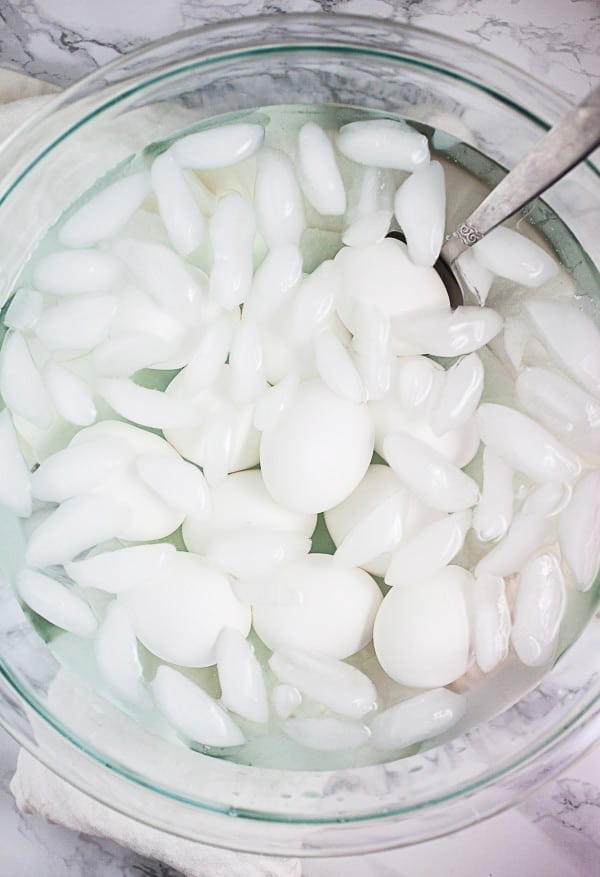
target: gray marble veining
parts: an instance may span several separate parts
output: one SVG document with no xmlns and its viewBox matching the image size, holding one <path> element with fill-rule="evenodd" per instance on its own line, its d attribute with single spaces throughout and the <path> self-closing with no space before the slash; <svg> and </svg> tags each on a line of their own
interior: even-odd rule
<svg viewBox="0 0 600 877">
<path fill-rule="evenodd" d="M 571 98 L 581 97 L 600 74 L 600 17 L 596 0 L 512 0 L 502 3 L 485 0 L 199 0 L 127 0 L 126 4 L 118 0 L 81 0 L 75 3 L 70 0 L 5 0 L 0 5 L 0 56 L 3 65 L 65 86 L 89 72 L 150 40 L 224 18 L 279 12 L 340 12 L 374 16 L 410 23 L 452 36 L 508 59 L 538 78 L 552 83 Z"/>
</svg>

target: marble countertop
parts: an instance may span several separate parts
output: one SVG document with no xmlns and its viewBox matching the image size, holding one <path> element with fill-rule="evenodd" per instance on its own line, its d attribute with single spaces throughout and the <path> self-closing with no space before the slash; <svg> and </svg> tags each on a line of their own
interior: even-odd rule
<svg viewBox="0 0 600 877">
<path fill-rule="evenodd" d="M 153 39 L 224 17 L 295 11 L 333 11 L 373 15 L 408 22 L 461 39 L 511 61 L 576 100 L 600 80 L 600 12 L 597 0 L 418 0 L 150 0 L 13 0 L 0 4 L 0 66 L 39 77 L 60 86 L 68 85 L 98 66 Z M 307 862 L 302 871 L 309 877 L 427 877 L 435 872 L 451 877 L 593 877 L 600 872 L 600 752 L 598 748 L 559 778 L 545 786 L 521 806 L 451 837 L 406 850 L 352 859 Z M 0 874 L 4 877 L 178 877 L 174 871 L 123 849 L 112 843 L 93 839 L 18 813 L 7 786 L 15 769 L 17 746 L 0 730 Z"/>
</svg>

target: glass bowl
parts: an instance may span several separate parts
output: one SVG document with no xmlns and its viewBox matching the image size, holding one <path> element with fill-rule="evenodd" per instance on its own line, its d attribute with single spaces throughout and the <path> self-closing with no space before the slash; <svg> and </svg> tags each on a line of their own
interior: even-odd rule
<svg viewBox="0 0 600 877">
<path fill-rule="evenodd" d="M 17 521 L 4 511 L 0 516 L 0 720 L 17 741 L 63 778 L 114 809 L 175 835 L 234 849 L 278 855 L 344 855 L 417 843 L 457 830 L 514 804 L 594 744 L 600 729 L 600 620 L 595 619 L 529 694 L 493 719 L 404 759 L 370 767 L 328 771 L 287 771 L 236 765 L 189 750 L 143 729 L 60 665 L 21 609 L 8 580 L 23 556 L 23 539 Z M 323 14 L 272 16 L 233 21 L 190 31 L 154 44 L 105 67 L 57 97 L 5 142 L 0 152 L 0 250 L 3 255 L 0 302 L 4 300 L 37 242 L 68 205 L 97 179 L 146 145 L 208 117 L 277 104 L 346 104 L 402 114 L 444 128 L 468 127 L 484 153 L 508 169 L 569 106 L 566 101 L 530 76 L 493 57 L 441 35 L 373 19 Z M 553 188 L 543 205 L 537 204 L 537 223 L 584 294 L 597 295 L 599 255 L 597 231 L 600 203 L 599 170 L 590 160 Z M 558 217 L 571 229 L 581 246 L 566 243 Z M 598 599 L 599 578 L 586 599 Z M 494 166 L 491 162 L 486 184 L 493 183 Z"/>
</svg>

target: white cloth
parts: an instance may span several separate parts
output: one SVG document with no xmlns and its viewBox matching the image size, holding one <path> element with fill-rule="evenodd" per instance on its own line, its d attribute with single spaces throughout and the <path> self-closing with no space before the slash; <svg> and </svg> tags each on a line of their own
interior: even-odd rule
<svg viewBox="0 0 600 877">
<path fill-rule="evenodd" d="M 144 856 L 158 860 L 178 870 L 187 877 L 300 877 L 301 869 L 299 860 L 270 858 L 227 851 L 173 836 L 123 815 L 94 800 L 61 779 L 25 751 L 20 750 L 17 769 L 10 786 L 18 807 L 22 812 L 39 814 L 51 822 L 57 823 L 73 830 L 98 837 L 109 838 Z"/>
<path fill-rule="evenodd" d="M 51 822 L 59 824 L 78 832 L 113 840 L 146 857 L 156 859 L 178 870 L 187 877 L 300 877 L 301 867 L 299 860 L 273 858 L 232 852 L 176 837 L 127 817 L 98 802 L 60 778 L 25 751 L 20 750 L 16 772 L 11 783 L 11 790 L 21 812 L 38 814 Z M 0 70 L 0 141 L 9 136 L 58 90 L 53 86 L 7 70 Z"/>
</svg>

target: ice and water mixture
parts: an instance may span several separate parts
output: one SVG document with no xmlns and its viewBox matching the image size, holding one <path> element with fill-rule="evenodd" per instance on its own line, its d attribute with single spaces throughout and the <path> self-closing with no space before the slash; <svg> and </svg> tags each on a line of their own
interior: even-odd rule
<svg viewBox="0 0 600 877">
<path fill-rule="evenodd" d="M 27 546 L 14 587 L 58 656 L 93 655 L 92 684 L 143 723 L 200 750 L 244 762 L 303 767 L 320 751 L 319 764 L 365 764 L 397 757 L 468 723 L 473 692 L 493 689 L 503 667 L 548 668 L 559 652 L 569 607 L 591 592 L 600 553 L 600 334 L 584 299 L 536 236 L 501 227 L 460 259 L 479 298 L 452 312 L 434 265 L 445 233 L 447 163 L 431 156 L 428 137 L 401 120 L 370 118 L 329 130 L 304 116 L 292 131 L 239 120 L 188 133 L 75 204 L 40 246 L 3 314 L 7 329 L 0 355 L 0 501 L 21 518 Z M 386 236 L 401 228 L 407 243 Z"/>
</svg>

